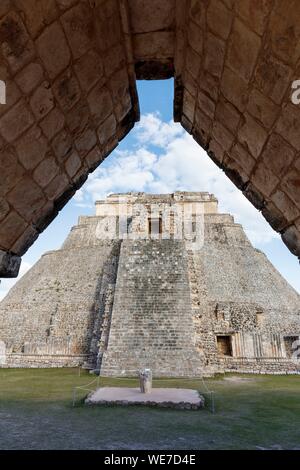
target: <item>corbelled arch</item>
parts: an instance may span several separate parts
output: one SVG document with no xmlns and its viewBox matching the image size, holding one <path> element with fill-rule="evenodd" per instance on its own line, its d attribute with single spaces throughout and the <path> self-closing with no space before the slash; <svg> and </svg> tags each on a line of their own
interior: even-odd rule
<svg viewBox="0 0 300 470">
<path fill-rule="evenodd" d="M 89 0 L 2 0 L 0 4 L 0 78 L 6 85 L 6 105 L 0 105 L 0 277 L 17 276 L 21 257 L 88 176 L 118 144 L 140 118 L 135 79 L 159 79 L 175 76 L 174 117 L 195 139 L 262 213 L 274 229 L 281 233 L 285 243 L 296 256 L 300 257 L 300 107 L 291 101 L 291 87 L 293 80 L 300 79 L 300 4 L 296 0 Z"/>
</svg>

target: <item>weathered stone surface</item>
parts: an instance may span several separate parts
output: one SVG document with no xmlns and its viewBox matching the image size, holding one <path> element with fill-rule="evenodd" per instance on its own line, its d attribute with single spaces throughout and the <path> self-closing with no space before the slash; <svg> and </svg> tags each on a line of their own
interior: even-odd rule
<svg viewBox="0 0 300 470">
<path fill-rule="evenodd" d="M 45 66 L 50 78 L 54 78 L 65 69 L 66 69 L 70 61 L 71 57 L 70 51 L 66 41 L 65 36 L 62 29 L 60 25 L 56 22 L 47 28 L 37 40 L 37 46 L 39 54 Z"/>
<path fill-rule="evenodd" d="M 21 100 L 17 104 L 0 119 L 0 132 L 3 138 L 10 142 L 11 142 L 20 136 L 24 132 L 34 123 L 34 119 L 32 114 L 30 110 L 25 101 Z"/>
<path fill-rule="evenodd" d="M 26 230 L 28 224 L 15 212 L 10 211 L 6 218 L 1 222 L 0 227 L 1 242 L 0 249 L 3 250 L 9 250 L 9 249 L 20 235 Z"/>
<path fill-rule="evenodd" d="M 32 97 L 30 101 L 30 105 L 33 112 L 37 120 L 39 120 L 46 116 L 51 111 L 54 106 L 54 99 L 52 91 L 49 82 L 43 82 L 39 88 L 35 92 Z"/>
<path fill-rule="evenodd" d="M 265 178 L 279 183 L 272 191 L 282 191 L 294 205 L 292 213 L 299 212 L 299 169 L 294 161 L 300 149 L 299 133 L 300 107 L 291 102 L 293 80 L 299 79 L 300 29 L 298 22 L 299 2 L 295 0 L 289 2 L 268 0 L 194 0 L 190 1 L 103 0 L 99 1 L 71 0 L 2 0 L 0 7 L 0 35 L 1 49 L 0 80 L 5 80 L 7 103 L 0 106 L 0 150 L 7 158 L 2 173 L 1 198 L 19 184 L 25 170 L 34 182 L 32 173 L 44 159 L 48 162 L 50 175 L 58 160 L 62 163 L 60 181 L 78 188 L 86 180 L 88 172 L 93 170 L 130 130 L 139 117 L 136 78 L 154 79 L 175 77 L 174 117 L 204 147 L 236 185 L 261 207 L 266 207 L 265 215 L 272 225 L 278 219 L 287 227 L 288 219 L 272 199 L 273 192 L 263 196 L 255 181 L 260 185 Z M 20 144 L 27 135 L 36 136 L 31 150 L 28 140 L 22 152 Z M 44 201 L 45 212 L 51 206 L 53 199 Z M 50 221 L 52 214 L 43 213 L 40 218 Z M 81 162 L 70 159 L 77 152 Z M 50 152 L 44 152 L 46 138 Z M 64 164 L 69 157 L 68 171 Z M 253 159 L 257 160 L 257 168 L 253 166 Z"/>
<path fill-rule="evenodd" d="M 264 144 L 267 138 L 267 133 L 262 126 L 261 126 L 248 114 L 244 114 L 244 122 L 239 131 L 238 134 L 239 141 L 245 146 L 247 147 L 254 158 L 257 158 L 260 154 Z"/>
<path fill-rule="evenodd" d="M 112 376 L 129 375 L 137 377 L 140 369 L 151 368 L 155 376 L 197 377 L 225 371 L 264 373 L 299 373 L 300 364 L 291 358 L 290 339 L 300 334 L 300 297 L 286 282 L 274 268 L 263 253 L 253 248 L 240 225 L 235 223 L 231 215 L 218 213 L 216 198 L 208 193 L 179 192 L 167 195 L 147 195 L 143 193 L 112 195 L 96 204 L 96 215 L 80 217 L 78 224 L 71 230 L 61 249 L 46 253 L 30 271 L 24 275 L 0 304 L 0 340 L 5 342 L 7 354 L 6 367 L 52 367 L 85 365 L 101 370 L 101 375 Z M 179 200 L 181 206 L 191 202 L 203 204 L 203 244 L 194 251 L 187 237 L 180 239 L 174 238 L 178 221 L 169 214 L 162 221 L 162 235 L 149 237 L 148 219 L 151 206 L 163 213 L 164 208 L 172 211 Z M 283 228 L 280 213 L 271 202 L 263 208 L 263 214 L 271 218 L 272 224 L 283 232 L 283 238 L 295 255 L 299 254 L 299 241 L 295 224 Z M 128 218 L 123 225 L 129 227 L 128 235 L 117 238 L 105 238 L 107 223 L 113 224 L 120 195 L 122 203 L 127 200 Z M 36 235 L 34 227 L 26 226 L 27 239 L 32 241 Z M 72 189 L 61 197 L 65 200 L 72 193 Z M 7 253 L 0 252 L 0 268 L 2 256 L 7 259 Z M 168 227 L 169 238 L 162 237 Z M 146 401 L 149 394 L 140 394 Z M 18 238 L 15 243 L 16 248 L 20 242 Z"/>
<path fill-rule="evenodd" d="M 17 151 L 19 159 L 22 165 L 28 170 L 35 168 L 39 162 L 45 158 L 46 154 L 49 150 L 49 146 L 46 139 L 39 128 L 34 126 L 27 132 L 16 142 L 15 147 Z"/>
<path fill-rule="evenodd" d="M 18 275 L 21 262 L 21 258 L 18 256 L 10 254 L 1 250 L 0 251 L 0 277 L 2 278 L 6 278 L 17 277 Z"/>
<path fill-rule="evenodd" d="M 9 193 L 7 198 L 9 203 L 20 213 L 21 213 L 26 220 L 29 221 L 34 212 L 42 207 L 46 201 L 45 202 L 45 197 L 39 186 L 33 181 L 33 179 L 27 176 L 25 176 L 16 187 Z M 26 198 L 24 198 L 24 193 L 26 194 Z"/>
<path fill-rule="evenodd" d="M 16 81 L 21 90 L 26 94 L 28 94 L 38 86 L 41 82 L 43 78 L 43 69 L 39 63 L 31 63 L 16 76 Z"/>
</svg>

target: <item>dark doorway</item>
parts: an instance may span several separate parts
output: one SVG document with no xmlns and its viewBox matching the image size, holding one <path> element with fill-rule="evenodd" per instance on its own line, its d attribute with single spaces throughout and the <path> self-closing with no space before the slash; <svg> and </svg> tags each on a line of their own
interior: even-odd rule
<svg viewBox="0 0 300 470">
<path fill-rule="evenodd" d="M 232 351 L 231 336 L 227 335 L 223 335 L 221 336 L 217 336 L 217 344 L 218 354 L 224 356 L 232 356 Z"/>
</svg>

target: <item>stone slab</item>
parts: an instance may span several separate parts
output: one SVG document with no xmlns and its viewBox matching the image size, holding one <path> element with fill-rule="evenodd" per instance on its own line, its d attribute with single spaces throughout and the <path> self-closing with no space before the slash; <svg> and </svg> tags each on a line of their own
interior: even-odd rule
<svg viewBox="0 0 300 470">
<path fill-rule="evenodd" d="M 204 398 L 199 394 L 197 390 L 172 388 L 155 388 L 149 393 L 141 393 L 139 388 L 115 387 L 101 387 L 90 394 L 85 401 L 86 404 L 93 405 L 121 405 L 125 406 L 132 405 L 144 405 L 158 407 L 165 407 L 181 409 L 191 409 L 195 410 L 204 407 Z"/>
</svg>

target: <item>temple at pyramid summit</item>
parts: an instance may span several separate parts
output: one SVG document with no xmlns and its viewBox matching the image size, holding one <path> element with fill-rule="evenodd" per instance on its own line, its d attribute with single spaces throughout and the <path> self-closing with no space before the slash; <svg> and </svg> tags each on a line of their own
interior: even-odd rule
<svg viewBox="0 0 300 470">
<path fill-rule="evenodd" d="M 176 192 L 172 194 L 127 193 L 110 195 L 105 200 L 96 202 L 95 216 L 82 216 L 70 232 L 61 249 L 45 253 L 37 263 L 19 280 L 0 304 L 0 337 L 2 356 L 1 367 L 56 367 L 80 365 L 98 371 L 104 376 L 136 376 L 141 368 L 151 368 L 155 377 L 200 377 L 228 371 L 259 373 L 300 373 L 300 297 L 273 266 L 264 253 L 252 246 L 241 225 L 235 222 L 232 215 L 219 213 L 217 197 L 205 192 Z"/>
</svg>

